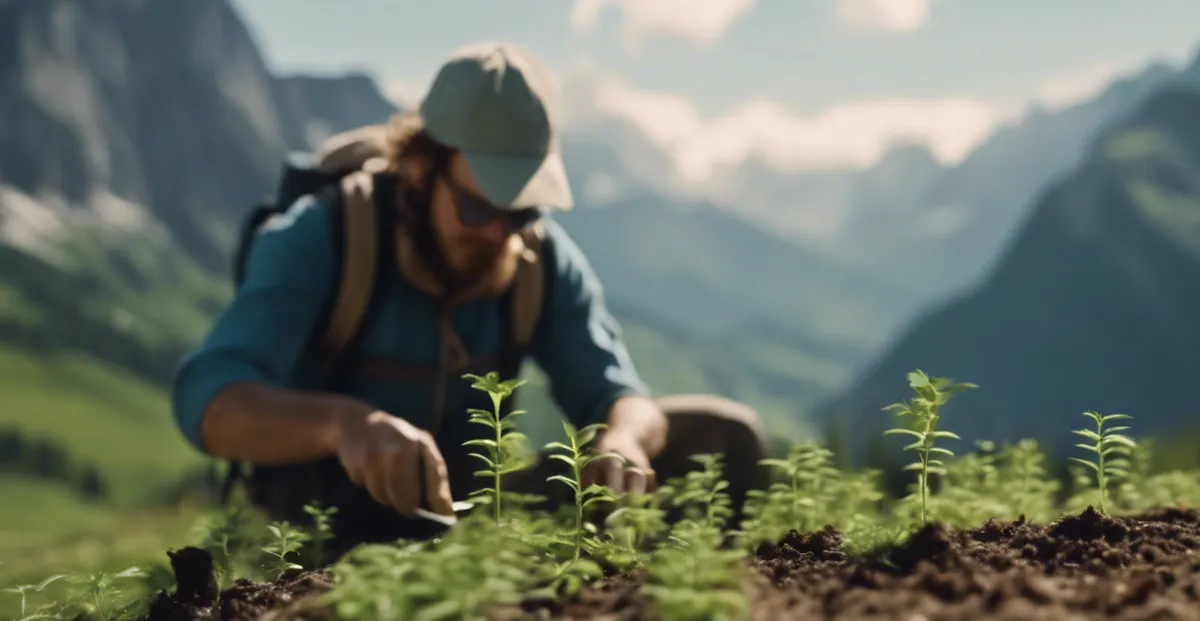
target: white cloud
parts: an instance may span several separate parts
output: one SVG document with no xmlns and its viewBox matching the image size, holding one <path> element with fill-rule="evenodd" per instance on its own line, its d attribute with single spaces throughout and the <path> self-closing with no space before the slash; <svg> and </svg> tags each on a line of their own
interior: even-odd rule
<svg viewBox="0 0 1200 621">
<path fill-rule="evenodd" d="M 835 11 L 838 21 L 852 30 L 869 33 L 907 33 L 919 29 L 928 21 L 930 12 L 930 0 L 836 0 Z"/>
<path fill-rule="evenodd" d="M 680 38 L 699 45 L 708 45 L 720 39 L 735 21 L 746 14 L 757 0 L 576 0 L 569 19 L 572 29 L 581 32 L 590 31 L 596 26 L 602 13 L 613 7 L 621 13 L 622 37 L 628 47 L 636 49 L 648 38 L 655 35 Z"/>
<path fill-rule="evenodd" d="M 782 173 L 871 166 L 894 141 L 907 140 L 926 144 L 941 161 L 948 164 L 959 161 L 1003 120 L 998 111 L 984 102 L 967 98 L 911 99 L 898 98 L 844 103 L 810 115 L 797 115 L 770 101 L 751 101 L 721 117 L 704 119 L 687 99 L 671 93 L 640 91 L 611 76 L 596 79 L 589 98 L 599 114 L 626 119 L 671 156 L 677 172 L 684 181 L 700 182 L 722 166 L 736 166 L 754 155 Z"/>
<path fill-rule="evenodd" d="M 415 106 L 423 95 L 422 90 L 414 85 L 411 81 L 398 79 L 389 79 L 382 84 L 381 89 L 383 96 L 398 107 L 408 107 Z"/>
<path fill-rule="evenodd" d="M 1114 61 L 1106 61 L 1067 72 L 1050 76 L 1037 83 L 1034 99 L 1040 104 L 1051 109 L 1061 109 L 1091 99 L 1121 75 L 1134 69 L 1133 63 Z"/>
</svg>

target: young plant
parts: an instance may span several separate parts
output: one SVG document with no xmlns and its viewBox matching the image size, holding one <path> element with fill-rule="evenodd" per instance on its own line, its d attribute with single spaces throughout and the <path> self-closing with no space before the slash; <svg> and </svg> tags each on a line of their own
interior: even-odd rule
<svg viewBox="0 0 1200 621">
<path fill-rule="evenodd" d="M 742 563 L 743 551 L 737 548 L 721 549 L 722 535 L 720 527 L 714 521 L 684 520 L 677 524 L 669 540 L 656 550 L 647 567 L 647 582 L 641 589 L 649 598 L 663 618 L 684 621 L 744 619 L 748 608 L 748 600 L 743 590 L 747 576 L 746 568 Z"/>
<path fill-rule="evenodd" d="M 1059 481 L 1049 476 L 1045 463 L 1046 458 L 1038 443 L 1031 439 L 1023 439 L 1005 448 L 1005 458 L 1000 467 L 1000 478 L 1005 482 L 1003 495 L 1008 501 L 1012 509 L 1010 513 L 1024 514 L 1032 519 L 1039 520 L 1052 519 L 1054 511 L 1055 496 L 1061 486 Z"/>
<path fill-rule="evenodd" d="M 782 528 L 784 533 L 792 529 L 803 532 L 812 528 L 820 510 L 830 508 L 826 492 L 827 484 L 838 480 L 840 473 L 832 464 L 833 451 L 814 443 L 794 444 L 786 459 L 764 459 L 759 463 L 774 469 L 787 482 L 774 484 L 769 488 L 767 498 L 768 506 L 776 505 L 787 509 L 786 522 L 777 524 L 775 528 Z"/>
<path fill-rule="evenodd" d="M 574 493 L 575 501 L 574 545 L 574 559 L 578 560 L 582 557 L 585 530 L 584 513 L 588 508 L 597 503 L 615 500 L 616 496 L 610 487 L 595 484 L 589 485 L 586 489 L 582 488 L 582 472 L 595 461 L 602 459 L 622 459 L 620 455 L 611 452 L 599 453 L 588 453 L 584 447 L 591 443 L 597 433 L 607 426 L 603 424 L 592 424 L 578 430 L 570 423 L 564 420 L 562 424 L 570 445 L 555 441 L 545 444 L 546 449 L 557 449 L 564 452 L 550 454 L 548 458 L 559 460 L 567 465 L 571 476 L 555 475 L 548 477 L 547 481 L 559 481 L 570 487 Z"/>
<path fill-rule="evenodd" d="M 324 545 L 333 538 L 332 527 L 332 516 L 338 512 L 338 507 L 322 508 L 319 503 L 313 503 L 304 506 L 304 511 L 313 518 L 314 524 L 311 538 L 313 546 L 313 558 L 316 566 L 323 566 L 326 562 Z"/>
<path fill-rule="evenodd" d="M 660 493 L 671 501 L 675 506 L 683 509 L 685 520 L 721 529 L 732 514 L 731 500 L 727 492 L 728 482 L 722 478 L 724 469 L 722 454 L 696 454 L 688 458 L 702 465 L 702 469 L 689 471 L 685 476 L 673 479 L 660 489 Z"/>
<path fill-rule="evenodd" d="M 237 568 L 250 569 L 252 553 L 257 549 L 258 539 L 252 529 L 252 518 L 251 513 L 239 506 L 231 506 L 201 516 L 193 526 L 191 537 L 197 546 L 205 550 L 212 556 L 218 587 L 224 589 L 231 585 L 237 574 Z"/>
<path fill-rule="evenodd" d="M 58 577 L 72 586 L 67 596 L 60 601 L 42 609 L 43 613 L 30 616 L 25 619 L 81 619 L 96 618 L 105 620 L 116 619 L 135 619 L 146 612 L 145 594 L 136 589 L 120 589 L 116 581 L 144 577 L 144 572 L 139 567 L 131 567 L 115 574 L 103 570 L 79 574 L 69 573 Z"/>
<path fill-rule="evenodd" d="M 68 577 L 68 574 L 57 574 L 48 577 L 36 584 L 18 585 L 14 587 L 4 589 L 4 592 L 16 594 L 20 596 L 20 604 L 21 616 L 19 621 L 23 621 L 34 618 L 38 618 L 39 615 L 27 616 L 27 595 L 30 593 L 39 593 L 48 586 L 53 583 Z"/>
<path fill-rule="evenodd" d="M 469 453 L 485 463 L 487 468 L 476 472 L 476 476 L 492 477 L 494 486 L 490 489 L 484 488 L 472 493 L 469 500 L 482 504 L 492 503 L 493 507 L 493 516 L 497 524 L 501 522 L 502 478 L 508 474 L 525 468 L 525 463 L 511 464 L 506 458 L 506 446 L 525 440 L 525 436 L 516 430 L 514 418 L 526 412 L 522 410 L 515 410 L 502 417 L 500 406 L 503 400 L 509 398 L 517 388 L 524 384 L 525 380 L 517 378 L 502 381 L 497 373 L 493 371 L 481 376 L 466 373 L 464 377 L 473 381 L 472 388 L 488 393 L 494 406 L 491 412 L 480 409 L 469 409 L 470 421 L 487 426 L 494 431 L 494 437 L 469 440 L 463 445 L 484 447 L 487 454 Z"/>
<path fill-rule="evenodd" d="M 933 445 L 937 438 L 962 439 L 954 433 L 937 429 L 940 418 L 940 409 L 953 395 L 978 386 L 971 383 L 955 383 L 945 378 L 931 378 L 922 371 L 916 370 L 908 374 L 909 385 L 917 394 L 910 404 L 896 403 L 883 408 L 901 417 L 912 416 L 915 428 L 896 428 L 885 431 L 884 435 L 902 434 L 914 436 L 916 441 L 904 447 L 904 450 L 915 450 L 921 459 L 906 466 L 906 470 L 918 471 L 918 485 L 921 503 L 921 521 L 928 524 L 928 474 L 945 475 L 945 464 L 933 455 L 954 456 L 953 451 Z"/>
<path fill-rule="evenodd" d="M 669 529 L 664 517 L 666 512 L 655 503 L 659 495 L 652 493 L 629 493 L 623 499 L 623 504 L 606 518 L 613 547 L 605 549 L 605 559 L 624 569 L 629 567 L 643 564 L 645 560 L 642 554 L 643 547 L 648 540 L 654 539 Z"/>
<path fill-rule="evenodd" d="M 1129 419 L 1133 417 L 1123 414 L 1114 414 L 1103 416 L 1093 411 L 1088 411 L 1083 414 L 1096 422 L 1095 431 L 1089 429 L 1073 430 L 1073 433 L 1094 441 L 1094 444 L 1079 443 L 1075 446 L 1096 453 L 1096 462 L 1074 457 L 1070 459 L 1089 468 L 1094 472 L 1099 493 L 1099 512 L 1105 513 L 1105 496 L 1110 479 L 1127 474 L 1129 465 L 1129 450 L 1137 446 L 1133 440 L 1119 432 L 1127 430 L 1129 426 L 1121 426 L 1105 428 L 1105 424 L 1114 420 Z"/>
<path fill-rule="evenodd" d="M 344 621 L 372 621 L 378 619 L 411 619 L 418 621 L 480 620 L 488 618 L 486 608 L 490 606 L 516 606 L 533 585 L 538 564 L 538 552 L 506 525 L 502 527 L 483 514 L 468 514 L 440 539 L 392 544 L 367 544 L 356 547 L 340 559 L 331 569 L 336 587 L 322 596 L 334 618 Z"/>
<path fill-rule="evenodd" d="M 297 553 L 310 537 L 308 533 L 293 527 L 286 521 L 271 522 L 267 528 L 275 539 L 261 548 L 272 558 L 265 567 L 274 573 L 276 578 L 281 577 L 288 569 L 304 569 L 301 565 L 289 561 L 285 558 L 290 554 Z"/>
</svg>

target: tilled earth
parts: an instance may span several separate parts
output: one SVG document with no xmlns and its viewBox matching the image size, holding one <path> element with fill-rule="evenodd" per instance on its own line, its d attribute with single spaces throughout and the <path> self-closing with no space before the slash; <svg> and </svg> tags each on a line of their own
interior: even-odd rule
<svg viewBox="0 0 1200 621">
<path fill-rule="evenodd" d="M 1200 511 L 1168 508 L 1133 517 L 1107 517 L 1090 510 L 1049 524 L 991 521 L 977 529 L 947 531 L 936 525 L 925 528 L 903 545 L 867 558 L 846 557 L 840 550 L 841 534 L 833 528 L 806 534 L 793 533 L 776 545 L 763 545 L 746 561 L 756 579 L 746 588 L 751 601 L 747 620 L 843 619 L 923 621 L 954 620 L 1070 621 L 1088 619 L 1152 620 L 1200 619 Z M 210 560 L 203 551 L 187 547 L 171 556 L 179 585 L 175 593 L 162 593 L 153 605 L 148 621 L 204 620 L 327 621 L 326 612 L 305 603 L 330 587 L 324 571 L 295 572 L 273 583 L 239 582 L 221 594 L 219 617 L 208 607 L 215 599 Z M 618 575 L 595 584 L 571 602 L 549 606 L 529 606 L 524 611 L 495 611 L 494 619 L 557 619 L 662 620 L 639 593 L 640 575 Z"/>
</svg>

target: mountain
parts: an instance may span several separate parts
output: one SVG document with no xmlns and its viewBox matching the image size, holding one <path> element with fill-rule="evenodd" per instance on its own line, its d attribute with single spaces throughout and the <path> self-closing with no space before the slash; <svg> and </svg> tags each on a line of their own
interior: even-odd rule
<svg viewBox="0 0 1200 621">
<path fill-rule="evenodd" d="M 1200 92 L 1182 85 L 1164 87 L 1123 120 L 1099 134 L 1076 169 L 1045 192 L 983 283 L 975 290 L 925 315 L 849 390 L 816 410 L 820 420 L 867 433 L 854 437 L 859 458 L 869 437 L 896 422 L 880 408 L 911 396 L 904 377 L 911 369 L 979 384 L 978 389 L 956 396 L 944 410 L 943 427 L 959 433 L 964 440 L 947 442 L 948 448 L 967 450 L 977 438 L 1002 442 L 1032 436 L 1049 444 L 1057 456 L 1079 452 L 1070 431 L 1093 424 L 1080 415 L 1086 410 L 1133 415 L 1131 434 L 1166 436 L 1194 425 L 1200 405 L 1194 388 L 1200 365 L 1200 187 Z"/>
<path fill-rule="evenodd" d="M 1091 100 L 1053 111 L 1034 106 L 1022 116 L 998 129 L 955 165 L 942 165 L 923 144 L 903 143 L 893 145 L 869 168 L 783 172 L 756 156 L 714 172 L 692 193 L 703 193 L 721 208 L 752 219 L 820 253 L 825 263 L 872 276 L 907 294 L 891 299 L 877 315 L 880 325 L 863 325 L 873 336 L 863 345 L 880 350 L 920 313 L 975 285 L 1006 247 L 1046 188 L 1079 165 L 1097 133 L 1139 108 L 1149 95 L 1172 83 L 1200 89 L 1200 55 L 1195 63 L 1177 69 L 1159 61 L 1112 83 Z M 664 150 L 629 131 L 617 131 L 621 120 L 588 118 L 594 137 L 615 143 L 626 153 L 643 153 L 636 160 L 630 156 L 621 176 L 640 179 L 663 191 L 681 192 L 675 187 L 687 184 L 674 176 L 665 155 L 656 158 L 644 153 Z"/>
<path fill-rule="evenodd" d="M 872 196 L 864 191 L 855 197 L 855 218 L 847 231 L 854 241 L 848 245 L 863 263 L 877 266 L 879 275 L 920 293 L 928 304 L 974 285 L 1005 249 L 1033 206 L 1052 183 L 1081 165 L 1098 133 L 1141 108 L 1148 98 L 1170 84 L 1200 90 L 1200 55 L 1195 63 L 1177 70 L 1161 62 L 1152 63 L 1140 72 L 1114 81 L 1090 100 L 1052 112 L 1034 105 L 1023 118 L 997 130 L 968 156 L 927 184 L 925 190 L 908 196 Z M 904 219 L 880 217 L 881 213 L 902 213 Z"/>
<path fill-rule="evenodd" d="M 357 74 L 340 76 L 315 76 L 297 75 L 283 76 L 274 80 L 275 98 L 280 109 L 278 115 L 288 149 L 304 150 L 320 143 L 334 134 L 368 123 L 385 119 L 397 111 L 397 106 L 383 97 L 373 78 L 367 75 Z"/>
<path fill-rule="evenodd" d="M 7 122 L 0 129 L 0 238 L 7 242 L 0 265 L 0 333 L 26 346 L 81 348 L 161 382 L 168 378 L 182 345 L 198 339 L 227 294 L 226 275 L 235 226 L 250 205 L 271 191 L 284 153 L 326 133 L 384 118 L 391 107 L 369 80 L 359 77 L 278 79 L 267 70 L 241 19 L 225 1 L 193 0 L 138 2 L 130 0 L 20 0 L 0 4 L 0 108 Z"/>
<path fill-rule="evenodd" d="M 211 0 L 11 0 L 0 4 L 0 112 L 7 121 L 0 129 L 0 362 L 12 372 L 0 373 L 0 393 L 22 396 L 3 417 L 27 433 L 53 441 L 96 464 L 104 477 L 123 481 L 130 472 L 153 472 L 154 480 L 137 489 L 121 488 L 115 497 L 130 499 L 164 484 L 195 456 L 173 429 L 165 398 L 179 356 L 201 338 L 230 295 L 229 261 L 236 228 L 250 207 L 272 191 L 287 150 L 307 148 L 335 131 L 383 120 L 393 109 L 368 76 L 277 76 L 268 71 L 245 25 L 227 2 Z M 854 364 L 866 357 L 855 322 L 872 323 L 871 314 L 893 290 L 869 277 L 842 270 L 776 233 L 713 206 L 658 192 L 634 182 L 617 194 L 590 193 L 563 221 L 595 264 L 640 369 L 656 392 L 714 391 L 749 403 L 761 409 L 771 432 L 795 436 L 805 432 L 804 407 L 845 382 Z M 573 152 L 572 179 L 606 173 L 604 145 Z M 95 444 L 97 438 L 130 437 L 129 453 L 120 455 Z M 543 388 L 534 383 L 526 402 L 553 411 Z"/>
<path fill-rule="evenodd" d="M 606 283 L 611 298 L 622 305 L 672 319 L 673 323 L 700 333 L 741 330 L 763 323 L 791 331 L 796 336 L 853 347 L 875 326 L 890 297 L 903 296 L 903 291 L 871 276 L 836 266 L 784 237 L 708 203 L 696 201 L 669 201 L 652 192 L 640 192 L 606 203 L 583 203 L 580 208 L 555 217 L 572 233 Z"/>
</svg>

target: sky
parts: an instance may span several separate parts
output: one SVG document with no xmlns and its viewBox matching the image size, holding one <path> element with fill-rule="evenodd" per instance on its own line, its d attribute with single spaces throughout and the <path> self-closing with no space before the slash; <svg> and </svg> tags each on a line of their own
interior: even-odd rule
<svg viewBox="0 0 1200 621">
<path fill-rule="evenodd" d="M 524 44 L 557 71 L 564 89 L 588 93 L 584 100 L 600 112 L 625 118 L 664 149 L 691 153 L 699 172 L 709 160 L 758 156 L 780 171 L 869 166 L 894 139 L 924 141 L 942 162 L 955 163 L 999 125 L 1019 117 L 1033 103 L 1053 108 L 1084 100 L 1116 77 L 1137 72 L 1150 62 L 1187 63 L 1200 51 L 1200 0 L 454 0 L 401 3 L 390 0 L 234 0 L 275 72 L 331 74 L 353 71 L 372 73 L 390 98 L 414 104 L 431 81 L 441 61 L 460 45 L 493 38 Z"/>
</svg>

